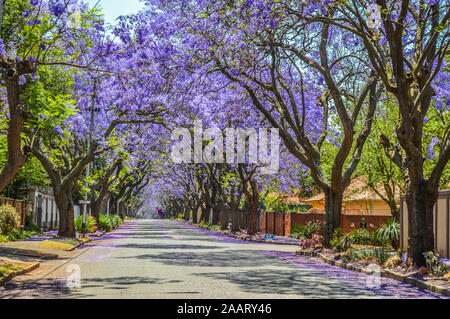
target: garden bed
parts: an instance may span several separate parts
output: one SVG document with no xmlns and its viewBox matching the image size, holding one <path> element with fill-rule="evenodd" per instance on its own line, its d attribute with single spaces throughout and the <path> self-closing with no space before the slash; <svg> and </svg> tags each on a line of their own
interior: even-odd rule
<svg viewBox="0 0 450 319">
<path fill-rule="evenodd" d="M 0 285 L 6 282 L 19 275 L 27 273 L 39 267 L 39 262 L 25 262 L 16 260 L 6 259 L 0 259 Z"/>
<path fill-rule="evenodd" d="M 41 242 L 36 245 L 38 247 L 48 249 L 58 250 L 71 251 L 75 249 L 85 243 L 91 241 L 91 239 L 87 237 L 82 238 L 77 240 L 75 239 L 67 239 L 59 238 L 47 240 Z"/>
<path fill-rule="evenodd" d="M 409 266 L 386 267 L 386 264 L 380 264 L 374 259 L 369 258 L 350 262 L 343 261 L 342 258 L 348 252 L 339 252 L 333 249 L 326 249 L 319 248 L 315 249 L 301 249 L 296 252 L 297 255 L 316 257 L 329 264 L 346 269 L 368 274 L 374 274 L 374 272 L 378 272 L 380 276 L 390 278 L 405 283 L 413 285 L 419 288 L 442 294 L 446 296 L 450 296 L 450 278 L 443 277 L 439 278 L 434 277 L 427 274 L 423 275 L 420 274 L 421 269 Z M 366 247 L 359 245 L 359 248 L 369 248 L 371 247 Z M 396 255 L 391 253 L 391 258 Z"/>
</svg>

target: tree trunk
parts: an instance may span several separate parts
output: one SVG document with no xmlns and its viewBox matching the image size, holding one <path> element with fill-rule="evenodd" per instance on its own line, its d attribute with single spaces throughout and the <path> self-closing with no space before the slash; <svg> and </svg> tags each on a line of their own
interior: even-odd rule
<svg viewBox="0 0 450 319">
<path fill-rule="evenodd" d="M 222 200 L 220 199 L 217 200 L 217 205 L 214 206 L 212 212 L 212 224 L 214 225 L 218 225 L 219 223 L 219 215 L 220 207 Z"/>
<path fill-rule="evenodd" d="M 201 222 L 202 221 L 206 223 L 210 220 L 210 217 L 211 207 L 209 203 L 205 203 L 204 207 L 202 204 Z"/>
<path fill-rule="evenodd" d="M 330 188 L 325 190 L 324 189 L 325 197 L 325 223 L 323 231 L 324 240 L 323 247 L 330 247 L 330 242 L 334 233 L 336 229 L 341 227 L 341 215 L 343 196 L 343 190 L 334 191 Z"/>
<path fill-rule="evenodd" d="M 98 224 L 99 221 L 99 215 L 100 211 L 101 199 L 99 198 L 96 199 L 94 195 L 91 195 L 91 200 L 90 198 L 91 207 L 90 205 L 91 210 L 91 214 L 96 220 Z"/>
<path fill-rule="evenodd" d="M 55 192 L 55 200 L 59 213 L 59 223 L 58 236 L 68 238 L 75 238 L 74 215 L 74 205 L 71 192 L 69 188 L 68 190 L 59 192 Z"/>
<path fill-rule="evenodd" d="M 390 208 L 391 212 L 392 215 L 396 222 L 399 222 L 400 220 L 400 211 L 395 202 L 391 203 L 389 203 Z"/>
<path fill-rule="evenodd" d="M 235 208 L 232 208 L 232 231 L 240 231 L 241 224 L 240 221 L 240 212 L 238 208 L 237 207 L 233 207 Z"/>
<path fill-rule="evenodd" d="M 223 200 L 222 199 L 219 203 L 219 209 L 222 215 L 221 216 L 221 229 L 223 230 L 227 230 L 229 221 L 228 207 L 226 207 Z"/>
<path fill-rule="evenodd" d="M 424 181 L 417 183 L 417 187 L 411 187 L 406 194 L 406 200 L 408 211 L 408 234 L 409 238 L 408 243 L 408 256 L 413 258 L 414 263 L 418 266 L 426 266 L 425 258 L 424 258 L 423 253 L 434 250 L 433 210 L 435 204 L 438 197 L 438 191 L 431 193 L 426 191 L 427 182 Z"/>
<path fill-rule="evenodd" d="M 189 221 L 190 217 L 190 206 L 188 202 L 185 202 L 184 205 L 184 214 L 183 218 L 185 221 Z"/>
<path fill-rule="evenodd" d="M 250 184 L 250 189 L 245 192 L 246 198 L 247 196 L 248 206 L 248 211 L 249 215 L 247 229 L 247 234 L 250 235 L 255 235 L 257 232 L 257 212 L 258 208 L 259 196 L 257 186 L 255 181 L 251 181 Z"/>
<path fill-rule="evenodd" d="M 236 199 L 235 192 L 234 186 L 231 191 L 231 205 L 232 225 L 232 231 L 240 231 L 240 219 L 239 217 L 240 213 L 238 208 L 239 206 L 239 204 Z"/>
<path fill-rule="evenodd" d="M 7 138 L 7 161 L 0 173 L 0 193 L 4 190 L 16 176 L 17 174 L 24 164 L 27 158 L 27 151 L 23 152 L 21 145 L 22 145 L 21 136 L 24 124 L 26 119 L 24 110 L 20 103 L 19 96 L 19 92 L 18 77 L 15 75 L 10 77 L 6 75 L 5 83 L 7 90 L 10 117 Z"/>
<path fill-rule="evenodd" d="M 192 220 L 193 224 L 197 224 L 198 222 L 198 211 L 200 207 L 200 205 L 197 205 L 193 208 L 195 208 L 193 211 L 193 216 Z"/>
</svg>

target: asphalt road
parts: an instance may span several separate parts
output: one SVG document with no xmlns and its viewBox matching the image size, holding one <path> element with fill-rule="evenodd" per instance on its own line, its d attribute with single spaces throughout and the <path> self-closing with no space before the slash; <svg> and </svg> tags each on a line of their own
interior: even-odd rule
<svg viewBox="0 0 450 319">
<path fill-rule="evenodd" d="M 295 256 L 296 246 L 250 243 L 222 236 L 213 236 L 174 221 L 158 220 L 140 220 L 125 224 L 117 231 L 80 249 L 78 256 L 72 259 L 57 263 L 33 283 L 20 285 L 10 284 L 0 289 L 0 298 L 170 298 L 180 299 L 203 298 L 223 299 L 232 298 L 264 299 L 271 298 L 435 298 L 440 296 L 395 281 L 356 273 L 322 263 L 311 258 Z"/>
</svg>

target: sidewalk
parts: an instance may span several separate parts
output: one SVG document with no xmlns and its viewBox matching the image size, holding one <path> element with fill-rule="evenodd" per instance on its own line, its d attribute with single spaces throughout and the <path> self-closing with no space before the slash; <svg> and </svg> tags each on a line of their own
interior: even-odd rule
<svg viewBox="0 0 450 319">
<path fill-rule="evenodd" d="M 9 290 L 20 289 L 31 286 L 38 281 L 47 276 L 57 269 L 86 252 L 91 248 L 96 246 L 104 240 L 110 239 L 117 235 L 116 231 L 127 226 L 135 224 L 135 221 L 125 221 L 123 224 L 111 232 L 105 233 L 102 236 L 98 233 L 88 235 L 93 235 L 90 242 L 86 243 L 80 247 L 71 251 L 66 251 L 46 249 L 35 246 L 43 241 L 55 238 L 56 232 L 48 232 L 43 234 L 43 236 L 35 236 L 26 240 L 8 243 L 0 243 L 0 259 L 15 259 L 13 260 L 29 263 L 37 263 L 40 265 L 32 271 L 16 276 L 12 279 L 0 285 L 0 299 L 4 298 L 8 293 Z M 22 253 L 24 248 L 28 248 L 42 254 L 48 253 L 57 255 L 57 258 L 43 258 L 39 256 L 11 254 L 7 253 L 11 250 L 18 249 Z"/>
</svg>

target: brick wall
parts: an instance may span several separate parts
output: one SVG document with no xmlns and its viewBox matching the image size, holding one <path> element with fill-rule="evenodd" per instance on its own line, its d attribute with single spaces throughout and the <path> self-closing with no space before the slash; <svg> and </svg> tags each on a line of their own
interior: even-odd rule
<svg viewBox="0 0 450 319">
<path fill-rule="evenodd" d="M 10 205 L 14 207 L 19 215 L 20 215 L 20 229 L 18 230 L 23 230 L 25 225 L 25 217 L 27 210 L 28 206 L 25 201 L 6 198 L 0 197 L 0 206 L 5 205 Z"/>
<path fill-rule="evenodd" d="M 365 216 L 359 215 L 341 215 L 341 228 L 346 232 L 350 232 L 356 229 L 360 229 L 362 218 L 365 218 L 366 225 L 366 229 L 371 232 L 380 229 L 381 225 L 385 224 L 390 217 L 386 216 L 371 216 L 363 215 Z"/>
<path fill-rule="evenodd" d="M 260 217 L 260 231 L 264 233 L 277 235 L 278 236 L 289 236 L 291 232 L 292 227 L 296 225 L 305 225 L 309 222 L 314 222 L 318 221 L 322 226 L 320 233 L 323 233 L 323 227 L 325 220 L 325 214 L 307 214 L 263 212 Z M 389 216 L 378 216 L 356 215 L 341 215 L 341 228 L 346 232 L 350 232 L 353 230 L 361 228 L 361 224 L 362 218 L 365 218 L 366 224 L 366 229 L 370 231 L 375 231 L 388 220 Z"/>
</svg>

